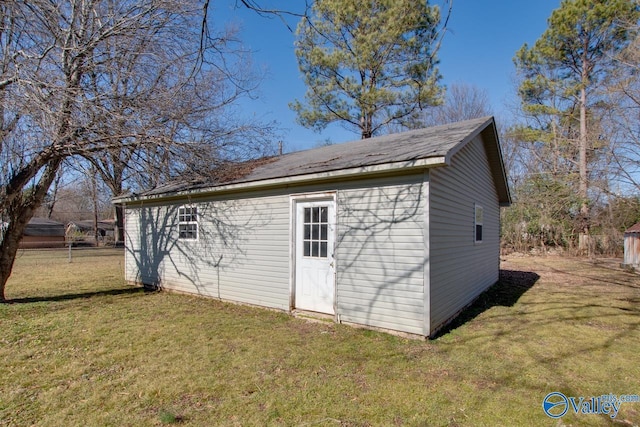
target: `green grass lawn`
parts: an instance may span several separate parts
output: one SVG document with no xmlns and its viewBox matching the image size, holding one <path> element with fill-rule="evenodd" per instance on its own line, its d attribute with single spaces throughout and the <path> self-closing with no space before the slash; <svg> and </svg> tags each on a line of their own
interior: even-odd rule
<svg viewBox="0 0 640 427">
<path fill-rule="evenodd" d="M 20 253 L 7 288 L 7 297 L 15 301 L 0 308 L 0 426 L 145 426 L 164 425 L 207 426 L 211 425 L 380 426 L 612 425 L 608 415 L 574 415 L 571 411 L 559 421 L 547 417 L 540 406 L 546 394 L 555 391 L 577 397 L 640 393 L 640 276 L 615 269 L 615 263 L 593 264 L 583 260 L 549 257 L 509 257 L 502 262 L 503 279 L 438 338 L 426 342 L 329 323 L 313 323 L 281 313 L 207 299 L 163 292 L 148 292 L 124 285 L 122 251 L 74 253 L 73 263 L 68 263 L 65 252 L 37 251 Z M 640 424 L 640 403 L 623 403 L 615 420 L 618 426 Z"/>
</svg>

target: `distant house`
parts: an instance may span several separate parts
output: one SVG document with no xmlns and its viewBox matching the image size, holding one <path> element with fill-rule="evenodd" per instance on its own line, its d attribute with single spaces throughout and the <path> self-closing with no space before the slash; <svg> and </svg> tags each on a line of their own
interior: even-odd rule
<svg viewBox="0 0 640 427">
<path fill-rule="evenodd" d="M 624 233 L 624 260 L 623 265 L 626 266 L 636 268 L 640 267 L 640 222 L 627 229 Z"/>
<path fill-rule="evenodd" d="M 22 238 L 19 244 L 19 248 L 44 248 L 63 247 L 65 244 L 65 228 L 64 224 L 44 218 L 32 218 L 27 225 Z"/>
<path fill-rule="evenodd" d="M 430 337 L 499 278 L 499 207 L 509 205 L 511 201 L 494 121 L 491 117 L 324 147 L 244 164 L 206 180 L 186 179 L 150 191 L 114 199 L 125 207 L 125 273 L 128 281 L 287 311 L 308 311 L 329 314 L 337 321 Z"/>
</svg>

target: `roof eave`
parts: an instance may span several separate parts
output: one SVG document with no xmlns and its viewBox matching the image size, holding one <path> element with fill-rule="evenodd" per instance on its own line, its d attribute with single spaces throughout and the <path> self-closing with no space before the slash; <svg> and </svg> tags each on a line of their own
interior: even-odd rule
<svg viewBox="0 0 640 427">
<path fill-rule="evenodd" d="M 446 157 L 441 156 L 420 159 L 374 165 L 369 165 L 352 168 L 275 178 L 262 180 L 234 182 L 227 184 L 196 189 L 148 195 L 131 195 L 112 198 L 112 203 L 121 204 L 136 203 L 146 201 L 158 201 L 170 199 L 180 199 L 195 196 L 199 197 L 224 192 L 257 190 L 268 188 L 302 184 L 322 180 L 336 180 L 354 177 L 361 178 L 367 176 L 382 174 L 398 171 L 408 171 L 448 165 Z"/>
<path fill-rule="evenodd" d="M 497 130 L 493 116 L 491 119 L 492 125 L 490 128 L 491 135 L 495 142 L 496 151 L 495 153 L 498 162 L 500 166 L 498 173 L 504 186 L 500 200 L 500 206 L 505 207 L 509 207 L 512 203 L 512 199 L 510 191 L 506 169 L 504 165 L 504 159 L 502 154 L 502 150 L 498 135 Z M 489 131 L 488 128 L 484 130 Z"/>
</svg>

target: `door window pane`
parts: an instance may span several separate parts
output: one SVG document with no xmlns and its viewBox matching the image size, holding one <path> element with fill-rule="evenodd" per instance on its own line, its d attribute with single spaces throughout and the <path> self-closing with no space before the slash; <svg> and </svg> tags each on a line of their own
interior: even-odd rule
<svg viewBox="0 0 640 427">
<path fill-rule="evenodd" d="M 304 216 L 302 243 L 304 257 L 328 258 L 328 207 L 323 207 L 316 207 L 304 208 L 303 218 Z"/>
</svg>

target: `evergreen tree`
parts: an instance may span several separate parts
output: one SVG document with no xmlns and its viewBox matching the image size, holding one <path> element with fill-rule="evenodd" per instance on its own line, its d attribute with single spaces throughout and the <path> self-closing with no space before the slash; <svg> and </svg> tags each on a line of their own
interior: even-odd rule
<svg viewBox="0 0 640 427">
<path fill-rule="evenodd" d="M 438 84 L 439 78 L 436 55 L 439 39 L 440 13 L 438 8 L 423 0 L 316 0 L 309 18 L 303 18 L 297 29 L 296 53 L 301 71 L 308 87 L 305 103 L 298 101 L 291 104 L 291 108 L 298 113 L 298 121 L 303 126 L 320 130 L 333 122 L 340 122 L 348 129 L 356 131 L 365 139 L 381 132 L 385 126 L 392 124 L 413 127 L 418 122 L 420 109 L 441 103 L 442 89 Z"/>
<path fill-rule="evenodd" d="M 563 0 L 559 8 L 553 12 L 548 21 L 548 28 L 531 48 L 525 44 L 517 53 L 515 59 L 516 68 L 523 78 L 519 91 L 525 113 L 530 117 L 528 137 L 531 141 L 551 145 L 555 163 L 569 162 L 577 167 L 577 193 L 580 198 L 580 234 L 584 237 L 590 233 L 590 171 L 594 160 L 594 145 L 603 143 L 598 131 L 600 125 L 597 111 L 603 100 L 599 93 L 602 81 L 617 65 L 612 59 L 626 46 L 633 35 L 627 26 L 620 23 L 630 18 L 638 21 L 639 11 L 637 2 L 632 0 Z"/>
</svg>

